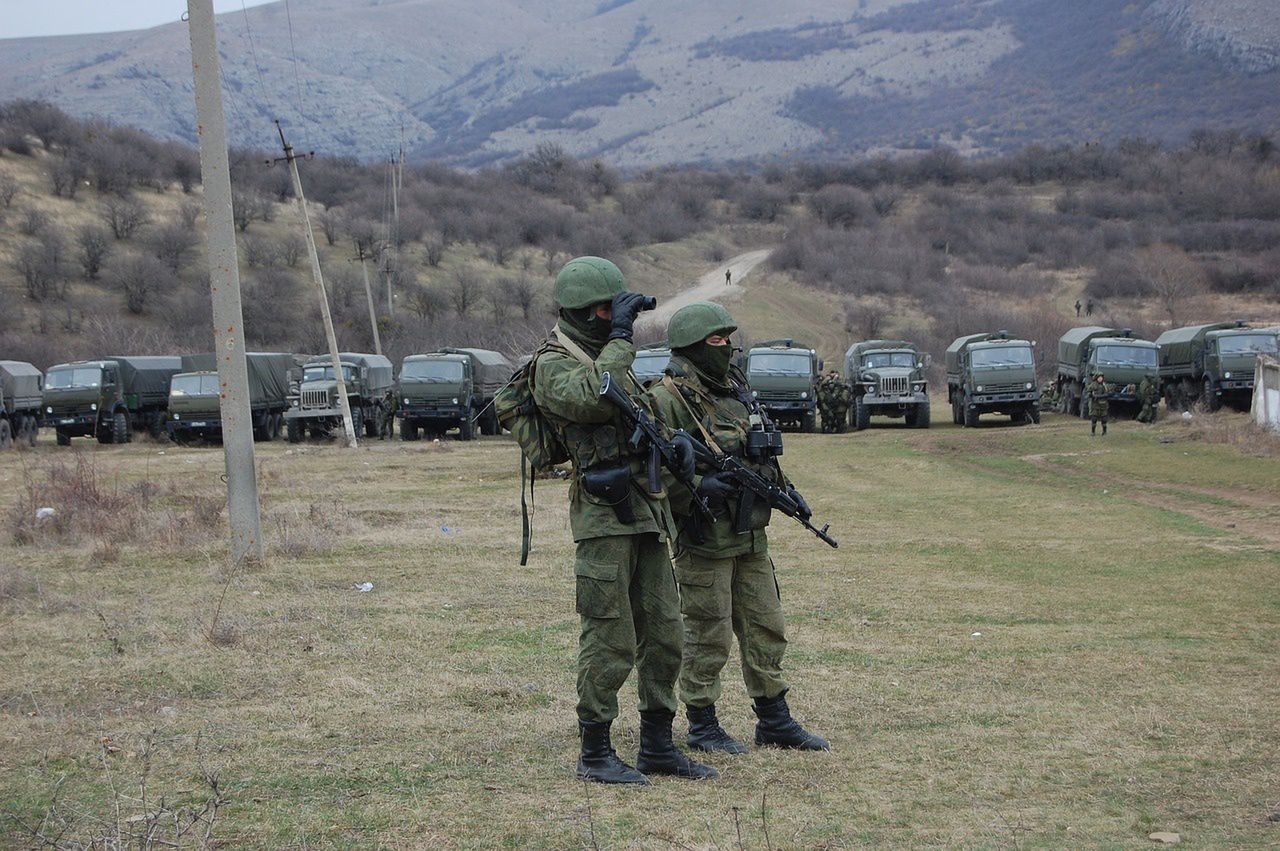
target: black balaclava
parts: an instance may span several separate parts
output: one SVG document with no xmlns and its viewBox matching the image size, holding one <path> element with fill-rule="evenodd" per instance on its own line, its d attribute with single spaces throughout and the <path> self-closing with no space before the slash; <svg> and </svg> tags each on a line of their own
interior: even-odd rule
<svg viewBox="0 0 1280 851">
<path fill-rule="evenodd" d="M 595 316 L 598 305 L 592 305 L 584 308 L 576 309 L 561 308 L 559 312 L 560 318 L 570 330 L 576 342 L 591 350 L 593 354 L 598 354 L 608 341 L 612 328 L 612 322 Z"/>
<path fill-rule="evenodd" d="M 696 367 L 715 386 L 728 389 L 727 378 L 734 350 L 731 343 L 719 346 L 708 345 L 705 340 L 690 346 L 675 350 Z"/>
</svg>

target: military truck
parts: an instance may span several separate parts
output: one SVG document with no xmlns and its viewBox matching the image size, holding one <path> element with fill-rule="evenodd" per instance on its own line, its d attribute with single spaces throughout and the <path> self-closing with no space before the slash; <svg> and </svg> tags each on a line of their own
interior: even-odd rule
<svg viewBox="0 0 1280 851">
<path fill-rule="evenodd" d="M 743 362 L 743 370 L 755 396 L 771 418 L 778 424 L 793 423 L 806 433 L 814 431 L 816 426 L 816 388 L 823 366 L 814 349 L 797 346 L 792 338 L 765 342 L 754 346 L 748 351 Z"/>
<path fill-rule="evenodd" d="M 1188 410 L 1197 402 L 1203 402 L 1210 411 L 1218 411 L 1224 402 L 1244 409 L 1250 405 L 1255 381 L 1256 360 L 1259 354 L 1277 355 L 1277 332 L 1273 329 L 1254 329 L 1242 321 L 1236 321 L 1181 327 L 1164 332 L 1156 340 L 1159 350 L 1159 373 L 1166 404 L 1171 410 Z"/>
<path fill-rule="evenodd" d="M 183 372 L 174 375 L 170 382 L 169 405 L 166 425 L 170 438 L 183 444 L 193 438 L 220 439 L 222 434 L 220 407 L 221 392 L 215 354 L 183 355 L 182 362 Z M 288 409 L 289 373 L 295 362 L 295 356 L 287 353 L 250 353 L 246 355 L 252 426 L 255 440 L 268 441 L 277 439 L 281 434 L 284 412 Z"/>
<path fill-rule="evenodd" d="M 660 379 L 672 355 L 670 348 L 664 344 L 653 344 L 637 350 L 632 370 L 642 385 L 646 386 L 655 381 Z"/>
<path fill-rule="evenodd" d="M 915 344 L 899 340 L 869 340 L 852 344 L 845 354 L 845 380 L 849 385 L 854 402 L 849 413 L 850 424 L 857 430 L 865 430 L 870 424 L 870 418 L 874 415 L 905 419 L 905 424 L 912 428 L 928 428 L 930 424 L 930 404 L 924 370 L 929 364 L 929 356 L 921 356 Z"/>
<path fill-rule="evenodd" d="M 36 444 L 40 421 L 40 414 L 44 379 L 42 373 L 30 363 L 4 360 L 0 362 L 0 449 L 11 448 L 16 442 L 32 446 Z"/>
<path fill-rule="evenodd" d="M 1023 424 L 1040 421 L 1040 392 L 1035 373 L 1034 342 L 1010 337 L 1006 330 L 992 333 L 979 333 L 958 337 L 946 350 L 946 369 L 949 401 L 951 405 L 953 422 L 968 427 L 976 426 L 982 414 L 992 413 L 1009 415 L 1014 423 Z"/>
<path fill-rule="evenodd" d="M 141 428 L 157 439 L 164 436 L 164 419 L 168 404 L 169 384 L 172 377 L 183 369 L 181 358 L 176 356 L 110 356 L 100 359 L 60 364 L 50 368 L 46 376 L 43 397 L 45 423 L 54 427 L 58 446 L 68 446 L 73 437 L 83 436 L 95 437 L 102 444 L 131 442 L 135 429 Z"/>
<path fill-rule="evenodd" d="M 492 403 L 493 397 L 510 379 L 514 370 L 512 364 L 498 352 L 472 348 L 445 348 L 431 353 L 407 356 L 402 363 L 398 385 L 400 432 L 403 441 L 419 440 L 420 432 L 437 437 L 456 427 L 462 440 L 474 440 L 477 424 L 482 435 L 497 435 L 501 430 Z"/>
<path fill-rule="evenodd" d="M 393 366 L 385 356 L 366 353 L 339 353 L 339 359 L 356 434 L 371 437 L 389 436 L 394 410 L 387 397 L 394 387 Z M 288 441 L 299 443 L 308 433 L 315 438 L 330 436 L 333 429 L 343 430 L 342 415 L 334 370 L 330 355 L 318 355 L 308 359 L 303 366 L 302 378 L 295 395 L 290 395 L 290 405 L 284 416 Z"/>
<path fill-rule="evenodd" d="M 1101 372 L 1105 382 L 1115 388 L 1108 395 L 1111 417 L 1136 417 L 1143 407 L 1137 389 L 1144 377 L 1156 378 L 1158 371 L 1158 346 L 1153 342 L 1133 337 L 1131 329 L 1116 329 L 1098 326 L 1084 326 L 1069 330 L 1059 341 L 1057 376 L 1055 380 L 1062 413 L 1088 417 L 1088 403 L 1085 397 L 1085 388 L 1093 375 Z"/>
</svg>

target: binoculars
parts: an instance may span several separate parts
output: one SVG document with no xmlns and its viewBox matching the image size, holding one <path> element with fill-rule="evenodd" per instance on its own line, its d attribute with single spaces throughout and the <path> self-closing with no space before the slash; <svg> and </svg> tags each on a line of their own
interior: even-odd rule
<svg viewBox="0 0 1280 851">
<path fill-rule="evenodd" d="M 657 305 L 657 298 L 652 296 L 646 296 L 641 303 L 641 311 L 650 311 L 656 309 Z"/>
</svg>

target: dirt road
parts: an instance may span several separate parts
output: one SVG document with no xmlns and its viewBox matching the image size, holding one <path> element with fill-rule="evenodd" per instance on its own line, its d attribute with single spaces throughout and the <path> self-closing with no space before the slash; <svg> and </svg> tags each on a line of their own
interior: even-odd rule
<svg viewBox="0 0 1280 851">
<path fill-rule="evenodd" d="M 703 275 L 689 288 L 681 292 L 674 297 L 660 302 L 656 310 L 645 314 L 640 318 L 643 324 L 657 324 L 664 327 L 674 313 L 680 308 L 693 302 L 706 300 L 721 301 L 731 300 L 740 297 L 743 291 L 738 283 L 768 257 L 772 249 L 761 249 L 738 255 Z M 726 271 L 732 273 L 726 283 Z"/>
</svg>

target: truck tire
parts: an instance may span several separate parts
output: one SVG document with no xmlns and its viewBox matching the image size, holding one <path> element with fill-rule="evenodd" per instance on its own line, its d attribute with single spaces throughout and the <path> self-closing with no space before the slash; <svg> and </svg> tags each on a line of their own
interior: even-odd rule
<svg viewBox="0 0 1280 851">
<path fill-rule="evenodd" d="M 296 419 L 289 419 L 286 424 L 287 441 L 294 444 L 299 443 L 303 440 L 304 435 L 304 431 L 300 420 Z"/>
<path fill-rule="evenodd" d="M 963 425 L 963 410 L 962 403 L 957 396 L 952 395 L 950 400 L 951 404 L 952 420 L 954 425 Z"/>
<path fill-rule="evenodd" d="M 816 412 L 808 412 L 802 416 L 800 424 L 801 431 L 804 433 L 812 433 L 816 431 L 817 425 L 817 416 Z"/>
<path fill-rule="evenodd" d="M 127 414 L 123 412 L 118 412 L 112 416 L 110 431 L 110 438 L 109 442 L 115 444 L 124 444 L 130 442 L 130 436 L 129 419 Z"/>
<path fill-rule="evenodd" d="M 1031 423 L 1035 424 L 1039 424 L 1041 421 L 1041 411 L 1037 408 L 1030 410 L 1029 416 Z"/>
<path fill-rule="evenodd" d="M 163 439 L 165 432 L 162 414 L 158 412 L 153 412 L 147 416 L 147 428 L 149 436 L 154 440 L 159 441 Z"/>
<path fill-rule="evenodd" d="M 381 429 L 381 419 L 383 415 L 381 409 L 375 409 L 373 415 L 364 418 L 364 436 L 371 438 L 379 438 Z"/>
<path fill-rule="evenodd" d="M 971 407 L 966 403 L 963 407 L 963 423 L 964 427 L 977 427 L 979 423 L 979 414 L 976 409 Z"/>
<path fill-rule="evenodd" d="M 1204 385 L 1202 395 L 1206 409 L 1211 413 L 1215 413 L 1221 409 L 1221 399 L 1214 390 L 1212 379 L 1207 376 L 1204 381 Z"/>
<path fill-rule="evenodd" d="M 931 402 L 927 399 L 916 407 L 914 421 L 911 426 L 918 429 L 929 429 L 931 422 Z"/>
<path fill-rule="evenodd" d="M 419 429 L 417 424 L 407 419 L 403 419 L 400 425 L 400 434 L 402 441 L 409 442 L 417 441 L 419 438 Z"/>
<path fill-rule="evenodd" d="M 861 431 L 867 429 L 870 423 L 870 409 L 864 402 L 861 396 L 855 400 L 855 423 L 854 425 L 855 431 Z"/>
<path fill-rule="evenodd" d="M 37 418 L 33 416 L 26 417 L 27 426 L 26 437 L 28 446 L 36 447 L 39 430 L 39 422 Z"/>
<path fill-rule="evenodd" d="M 364 423 L 364 417 L 362 408 L 355 407 L 351 409 L 352 423 L 352 429 L 354 434 L 358 437 L 362 434 Z"/>
<path fill-rule="evenodd" d="M 464 441 L 470 441 L 475 439 L 475 423 L 468 411 L 463 417 L 459 427 L 460 439 Z"/>
<path fill-rule="evenodd" d="M 56 428 L 55 433 L 56 444 L 59 446 L 69 446 L 71 442 L 70 436 L 62 430 Z"/>
<path fill-rule="evenodd" d="M 271 420 L 272 439 L 275 440 L 279 439 L 282 433 L 283 417 L 281 413 L 277 412 L 272 415 Z"/>
<path fill-rule="evenodd" d="M 0 450 L 8 449 L 12 447 L 13 441 L 12 427 L 8 419 L 0 419 Z"/>
</svg>

